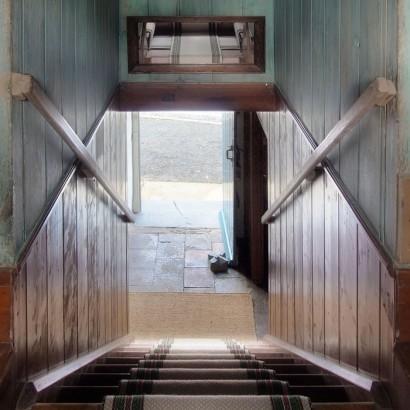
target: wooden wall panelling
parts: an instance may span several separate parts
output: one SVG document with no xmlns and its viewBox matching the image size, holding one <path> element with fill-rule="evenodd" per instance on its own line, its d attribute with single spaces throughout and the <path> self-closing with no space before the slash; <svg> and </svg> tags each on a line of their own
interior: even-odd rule
<svg viewBox="0 0 410 410">
<path fill-rule="evenodd" d="M 339 247 L 340 297 L 340 360 L 346 364 L 356 368 L 357 364 L 357 302 L 358 298 L 357 289 L 357 224 L 352 212 L 345 201 L 339 201 Z"/>
<path fill-rule="evenodd" d="M 61 21 L 62 17 L 61 2 L 48 2 L 45 8 L 45 20 L 48 23 L 44 25 L 46 43 L 45 54 L 45 62 L 46 70 L 45 75 L 44 90 L 59 110 L 61 110 L 62 88 L 62 81 L 61 74 L 62 70 L 60 49 L 61 45 Z M 63 144 L 62 140 L 49 124 L 46 124 L 46 133 L 45 138 L 46 142 L 47 174 L 47 197 L 51 196 L 59 183 L 63 174 L 62 162 Z"/>
<path fill-rule="evenodd" d="M 325 94 L 324 108 L 325 128 L 325 134 L 326 136 L 339 120 L 340 116 L 340 51 L 340 37 L 341 33 L 340 20 L 341 6 L 344 0 L 338 0 L 330 2 L 326 2 L 324 16 L 324 52 L 326 64 L 324 68 Z M 337 171 L 339 169 L 339 148 L 337 145 L 328 156 Z"/>
<path fill-rule="evenodd" d="M 27 259 L 26 267 L 27 271 L 27 370 L 28 376 L 33 376 L 42 372 L 48 365 L 48 340 L 47 317 L 47 237 L 46 230 L 42 230 L 39 235 L 33 249 Z"/>
<path fill-rule="evenodd" d="M 77 201 L 76 230 L 77 236 L 76 240 L 77 246 L 77 279 L 78 321 L 78 338 L 77 342 L 78 354 L 84 353 L 88 350 L 89 320 L 89 297 L 88 274 L 88 263 L 87 228 L 88 224 L 87 203 L 87 180 L 78 174 L 76 179 L 77 185 Z"/>
<path fill-rule="evenodd" d="M 354 0 L 345 0 L 341 9 L 341 27 L 349 27 L 349 30 L 343 30 L 343 40 L 340 45 L 340 112 L 343 116 L 359 97 L 359 80 L 360 72 L 359 67 L 360 49 L 360 3 Z M 355 127 L 340 143 L 340 148 L 339 171 L 342 179 L 351 193 L 357 198 L 358 194 L 358 178 L 359 156 L 359 127 Z"/>
<path fill-rule="evenodd" d="M 23 159 L 24 172 L 23 176 L 24 190 L 24 201 L 31 206 L 24 206 L 25 218 L 25 229 L 26 233 L 31 232 L 41 212 L 46 196 L 46 187 L 44 183 L 46 180 L 46 168 L 43 159 L 45 155 L 45 121 L 41 115 L 29 104 L 24 104 L 23 110 L 26 120 L 24 123 Z M 29 71 L 32 76 L 42 83 L 44 83 L 44 49 L 45 45 L 44 28 L 44 8 L 33 2 L 25 1 L 24 6 L 23 24 L 26 29 L 23 34 L 23 43 L 31 45 L 25 49 L 24 62 L 24 68 L 25 72 Z M 32 172 L 34 168 L 37 172 Z"/>
<path fill-rule="evenodd" d="M 338 244 L 339 236 L 338 203 L 339 195 L 331 177 L 325 175 L 325 239 L 324 243 L 325 255 L 325 355 L 337 361 L 339 360 L 339 269 L 338 252 L 339 248 Z"/>
<path fill-rule="evenodd" d="M 47 227 L 47 269 L 48 279 L 47 300 L 48 318 L 47 316 L 48 328 L 48 358 L 49 368 L 52 368 L 64 362 L 64 316 L 63 311 L 64 289 L 64 273 L 63 248 L 63 213 L 62 202 L 58 200 L 51 214 Z"/>
<path fill-rule="evenodd" d="M 286 213 L 289 211 L 285 204 L 280 210 L 279 219 L 280 217 L 280 270 L 281 274 L 280 281 L 280 300 L 281 326 L 280 337 L 285 340 L 287 340 L 288 334 L 288 316 L 287 283 L 287 264 L 286 266 L 287 258 L 286 248 L 287 242 L 287 226 L 286 224 L 287 220 Z M 280 183 L 280 190 L 283 190 L 286 185 L 287 178 L 286 171 L 286 159 L 287 161 L 286 152 L 287 143 L 286 136 L 287 138 L 286 129 L 286 113 L 280 113 L 280 125 L 279 144 L 278 148 L 280 151 L 280 165 L 282 172 Z"/>
<path fill-rule="evenodd" d="M 286 75 L 286 28 L 282 26 L 285 22 L 286 25 L 286 19 L 283 17 L 286 16 L 286 6 L 287 2 L 276 2 L 275 5 L 274 19 L 275 35 L 274 59 L 275 63 L 275 81 L 283 91 L 285 87 Z M 281 61 L 280 65 L 275 62 Z M 279 27 L 281 28 L 279 31 Z"/>
<path fill-rule="evenodd" d="M 14 227 L 14 240 L 16 252 L 21 249 L 25 236 L 24 218 L 25 214 L 24 205 L 24 166 L 22 166 L 24 158 L 23 125 L 23 110 L 24 102 L 20 101 L 14 100 L 12 104 L 13 143 L 13 164 L 14 194 L 14 207 L 13 211 Z M 13 72 L 18 72 L 22 66 L 22 50 L 18 48 L 23 39 L 23 34 L 21 29 L 22 13 L 22 8 L 21 4 L 22 0 L 17 0 L 12 2 L 13 6 L 12 15 L 12 27 L 14 27 L 12 35 L 12 41 L 13 57 L 12 66 Z"/>
<path fill-rule="evenodd" d="M 78 326 L 78 292 L 77 259 L 77 239 L 76 224 L 77 220 L 76 195 L 76 190 L 77 186 L 75 176 L 70 182 L 63 195 L 63 210 L 64 242 L 63 246 L 64 252 L 64 305 L 63 309 L 64 313 L 64 340 L 65 362 L 69 359 L 77 356 Z"/>
<path fill-rule="evenodd" d="M 13 334 L 11 318 L 12 312 L 12 300 L 13 296 L 12 291 L 12 281 L 13 269 L 5 268 L 0 268 L 0 343 L 10 343 Z"/>
<path fill-rule="evenodd" d="M 22 382 L 26 380 L 27 376 L 27 268 L 24 264 L 18 273 L 17 271 L 13 283 L 13 331 L 14 351 L 16 360 L 15 361 L 14 372 L 18 382 Z"/>
<path fill-rule="evenodd" d="M 381 279 L 380 277 L 381 284 L 380 289 L 381 293 L 380 298 L 380 376 L 381 380 L 392 380 L 393 376 L 393 354 L 392 356 L 394 337 L 394 325 L 395 315 L 394 311 L 395 307 L 395 279 L 391 277 L 385 266 L 381 263 Z"/>
<path fill-rule="evenodd" d="M 301 63 L 302 49 L 302 0 L 293 0 L 292 30 L 292 47 L 291 47 L 293 58 L 292 57 L 293 63 L 293 85 L 293 105 L 300 113 L 302 108 L 302 72 L 304 68 Z"/>
<path fill-rule="evenodd" d="M 286 284 L 287 288 L 288 327 L 287 334 L 288 334 L 287 339 L 290 343 L 295 343 L 295 262 L 294 243 L 295 239 L 294 232 L 294 204 L 295 194 L 292 194 L 286 204 L 286 272 L 285 272 L 287 280 Z M 286 177 L 287 183 L 293 178 L 294 172 L 294 124 L 290 115 L 286 115 L 286 131 L 287 135 L 286 140 L 286 163 L 287 175 Z"/>
<path fill-rule="evenodd" d="M 295 191 L 294 200 L 294 251 L 295 283 L 295 344 L 302 349 L 304 345 L 304 334 L 303 330 L 304 326 L 303 273 L 303 191 L 302 186 Z M 304 138 L 295 125 L 294 156 L 294 168 L 296 173 L 301 168 L 302 164 L 302 138 Z"/>
<path fill-rule="evenodd" d="M 148 7 L 148 15 L 155 16 L 169 16 L 178 15 L 179 8 L 178 5 L 178 0 L 149 0 Z"/>
<path fill-rule="evenodd" d="M 286 50 L 285 59 L 286 57 L 286 89 L 287 94 L 293 102 L 294 83 L 293 82 L 293 67 L 294 69 L 293 60 L 293 0 L 290 1 L 286 2 L 286 12 L 283 16 L 286 20 L 286 25 L 284 28 L 285 32 Z"/>
<path fill-rule="evenodd" d="M 303 66 L 302 73 L 302 94 L 301 109 L 300 113 L 307 128 L 310 130 L 312 129 L 312 112 L 313 108 L 312 99 L 312 28 L 311 24 L 312 12 L 312 2 L 310 1 L 302 1 L 302 19 L 301 23 L 302 27 L 302 33 L 301 60 L 300 64 Z"/>
<path fill-rule="evenodd" d="M 376 106 L 372 111 L 368 113 L 360 123 L 360 155 L 359 190 L 359 204 L 372 222 L 377 232 L 380 232 L 381 210 L 380 206 L 381 202 L 381 181 L 383 169 L 381 169 L 382 141 L 384 133 L 381 114 L 382 109 Z M 360 65 L 360 92 L 362 93 L 375 77 L 383 75 L 383 65 L 381 48 L 383 43 L 381 26 L 383 7 L 381 0 L 375 1 L 367 0 L 360 3 L 361 7 L 360 11 L 362 32 L 361 40 Z M 366 30 L 362 29 L 366 26 Z"/>
<path fill-rule="evenodd" d="M 87 123 L 87 111 L 86 107 L 87 101 L 87 54 L 88 50 L 86 37 L 87 25 L 87 2 L 79 0 L 75 0 L 75 24 L 73 32 L 74 32 L 75 58 L 75 96 L 76 118 L 76 131 L 81 140 L 84 140 L 88 130 Z"/>
<path fill-rule="evenodd" d="M 396 273 L 397 280 L 396 289 L 397 295 L 396 318 L 396 332 L 395 337 L 397 342 L 410 342 L 410 326 L 408 325 L 410 322 L 410 311 L 408 308 L 410 301 L 410 270 L 397 270 Z"/>
<path fill-rule="evenodd" d="M 111 239 L 111 269 L 113 293 L 112 308 L 112 339 L 117 338 L 118 332 L 118 315 L 119 293 L 119 283 L 117 275 L 119 274 L 118 270 L 118 260 L 120 256 L 118 253 L 118 228 L 117 207 L 115 203 L 111 200 L 111 222 L 112 226 Z M 115 136 L 115 133 L 117 129 L 117 116 L 115 112 L 112 112 L 111 118 L 110 137 L 111 170 L 111 179 L 114 185 L 118 188 L 117 170 L 118 140 Z"/>
<path fill-rule="evenodd" d="M 367 238 L 362 227 L 359 226 L 358 231 L 358 293 L 360 296 L 358 299 L 358 369 L 373 375 L 379 375 L 380 333 L 380 263 L 378 255 L 372 245 Z"/>
<path fill-rule="evenodd" d="M 274 221 L 275 229 L 275 246 L 274 255 L 275 269 L 274 273 L 275 279 L 275 301 L 274 305 L 275 321 L 275 332 L 274 334 L 280 337 L 282 316 L 281 305 L 281 257 L 280 259 L 281 251 L 281 218 L 279 217 Z M 273 134 L 272 139 L 276 142 L 273 145 L 273 154 L 275 159 L 274 174 L 273 176 L 274 180 L 274 199 L 280 194 L 281 186 L 280 182 L 283 170 L 281 166 L 281 153 L 279 147 L 275 144 L 280 135 L 280 128 L 281 114 L 277 113 L 274 113 L 270 115 L 275 117 L 274 127 L 270 129 L 273 130 Z"/>
<path fill-rule="evenodd" d="M 89 348 L 93 349 L 98 347 L 98 318 L 99 312 L 98 293 L 99 285 L 98 281 L 97 262 L 97 198 L 99 193 L 97 189 L 97 183 L 94 177 L 87 179 L 87 194 L 86 198 L 87 204 L 87 264 L 88 286 L 88 299 L 89 303 L 88 308 L 89 315 L 88 338 Z M 96 145 L 94 141 L 91 148 L 91 152 L 94 157 L 96 157 Z"/>
<path fill-rule="evenodd" d="M 397 191 L 396 175 L 397 165 L 397 148 L 395 135 L 398 135 L 397 126 L 397 117 L 396 113 L 397 107 L 397 99 L 393 99 L 386 108 L 386 136 L 385 140 L 386 148 L 386 168 L 385 195 L 386 201 L 384 219 L 384 243 L 393 255 L 396 248 L 396 229 L 397 207 L 396 203 Z M 398 15 L 397 6 L 397 2 L 386 1 L 386 7 L 387 15 L 386 38 L 390 39 L 390 44 L 397 44 L 397 21 Z M 397 49 L 386 43 L 386 78 L 396 80 L 397 70 Z"/>
<path fill-rule="evenodd" d="M 323 174 L 313 181 L 312 188 L 312 249 L 313 271 L 313 349 L 314 353 L 325 354 L 325 268 L 324 264 L 325 238 L 325 226 L 324 211 L 325 203 L 324 192 L 325 188 L 324 181 L 324 176 Z"/>
<path fill-rule="evenodd" d="M 75 63 L 76 59 L 75 46 L 75 14 L 76 10 L 73 6 L 72 2 L 62 2 L 62 15 L 65 17 L 62 19 L 61 32 L 61 50 L 65 50 L 61 54 L 61 64 L 62 68 L 61 72 L 62 84 L 62 112 L 65 119 L 73 129 L 75 131 L 77 130 L 76 111 L 76 98 L 75 94 L 76 90 L 76 67 Z M 74 156 L 71 150 L 64 144 L 63 153 L 63 170 L 66 171 L 71 164 Z"/>
<path fill-rule="evenodd" d="M 96 184 L 96 265 L 97 287 L 97 342 L 98 346 L 102 346 L 106 342 L 105 326 L 106 314 L 105 291 L 105 231 L 106 227 L 105 198 L 105 194 L 103 189 L 98 182 Z M 95 142 L 95 151 L 96 159 L 100 167 L 103 168 L 104 164 L 104 153 L 105 125 L 106 121 L 104 119 L 96 133 Z"/>
<path fill-rule="evenodd" d="M 179 15 L 182 16 L 196 16 L 194 15 L 207 16 L 212 15 L 211 10 L 211 2 L 207 1 L 208 2 L 192 2 L 192 0 L 179 0 Z"/>
<path fill-rule="evenodd" d="M 325 67 L 324 52 L 324 0 L 312 0 L 312 85 L 312 127 L 311 131 L 318 144 L 324 139 L 324 109 L 325 97 L 323 68 Z M 286 96 L 291 93 L 286 92 Z"/>
<path fill-rule="evenodd" d="M 112 289 L 112 244 L 113 240 L 112 235 L 111 212 L 112 208 L 111 202 L 112 202 L 107 193 L 104 192 L 104 222 L 105 226 L 104 237 L 104 245 L 105 249 L 104 256 L 104 268 L 105 294 L 105 302 L 104 306 L 105 310 L 105 320 L 106 342 L 112 341 L 112 312 L 113 294 L 108 290 Z M 107 115 L 107 120 L 104 127 L 104 153 L 108 153 L 110 150 L 110 131 L 111 115 L 110 111 Z M 108 176 L 110 174 L 111 166 L 111 160 L 110 155 L 104 154 L 104 170 Z"/>
<path fill-rule="evenodd" d="M 97 25 L 95 21 L 94 1 L 87 1 L 87 21 L 88 23 L 86 27 L 87 50 L 86 65 L 86 76 L 87 80 L 86 84 L 87 96 L 86 112 L 87 118 L 87 130 L 89 130 L 93 124 L 94 120 L 97 116 L 96 103 L 97 84 L 94 80 L 100 66 L 97 62 L 102 60 L 97 59 L 95 37 L 96 29 Z"/>
<path fill-rule="evenodd" d="M 313 272 L 312 227 L 312 183 L 306 182 L 302 185 L 303 189 L 303 201 L 302 205 L 303 215 L 303 224 L 302 228 L 303 242 L 303 249 L 302 253 L 303 257 L 302 263 L 303 291 L 303 311 L 304 315 L 303 320 L 303 326 L 301 329 L 303 332 L 304 349 L 310 351 L 313 349 Z M 302 148 L 302 157 L 304 162 L 311 153 L 311 150 L 305 142 Z"/>
</svg>

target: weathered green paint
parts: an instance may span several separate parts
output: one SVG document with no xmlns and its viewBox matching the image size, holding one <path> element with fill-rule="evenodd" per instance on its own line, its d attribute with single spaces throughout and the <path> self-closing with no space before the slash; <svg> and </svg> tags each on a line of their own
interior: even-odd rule
<svg viewBox="0 0 410 410">
<path fill-rule="evenodd" d="M 0 266 L 10 266 L 13 262 L 14 255 L 12 241 L 13 190 L 13 169 L 12 120 L 10 86 L 12 64 L 11 59 L 11 0 L 0 0 L 0 15 L 4 18 L 0 27 L 0 133 L 0 142 L 1 146 L 0 153 L 0 256 Z"/>
<path fill-rule="evenodd" d="M 171 82 L 175 81 L 182 82 L 241 82 L 269 82 L 273 81 L 274 66 L 273 62 L 274 48 L 273 36 L 274 36 L 273 24 L 274 2 L 270 0 L 261 0 L 256 2 L 252 0 L 211 0 L 207 1 L 199 0 L 120 0 L 120 81 L 135 82 Z M 130 15 L 173 16 L 213 16 L 232 16 L 261 15 L 266 17 L 266 73 L 254 74 L 150 74 L 128 74 L 127 63 L 127 48 L 126 17 Z"/>
<path fill-rule="evenodd" d="M 317 141 L 322 141 L 329 131 L 377 76 L 383 76 L 396 81 L 397 75 L 397 47 L 395 29 L 397 25 L 397 15 L 392 0 L 379 0 L 275 0 L 275 18 L 274 30 L 275 46 L 275 82 L 298 112 Z M 394 100 L 385 108 L 375 108 L 329 156 L 348 188 L 370 220 L 375 230 L 391 253 L 395 254 L 396 242 L 396 220 L 395 213 L 398 184 L 394 183 L 397 155 L 392 144 L 398 139 L 394 124 L 397 119 Z M 408 65 L 410 54 L 405 54 L 409 41 L 408 21 L 410 17 L 410 7 L 407 2 L 401 1 L 403 9 L 398 11 L 398 15 L 404 15 L 401 25 L 401 77 L 403 84 L 398 90 L 406 99 L 410 94 L 410 85 Z M 407 172 L 410 146 L 407 133 L 410 126 L 410 102 L 403 99 L 400 112 L 401 141 L 401 168 Z"/>
<path fill-rule="evenodd" d="M 406 0 L 398 0 L 398 89 L 398 97 L 399 135 L 399 153 L 398 170 L 401 175 L 410 173 L 410 137 L 409 133 L 410 127 L 410 2 Z"/>
<path fill-rule="evenodd" d="M 32 75 L 49 96 L 71 126 L 83 140 L 108 101 L 118 84 L 119 73 L 118 68 L 119 4 L 110 0 L 68 0 L 60 1 L 38 0 L 9 0 L 12 7 L 12 71 L 26 73 Z M 12 115 L 13 121 L 12 150 L 15 163 L 13 179 L 14 185 L 10 192 L 14 201 L 12 237 L 13 247 L 9 252 L 13 258 L 21 251 L 47 205 L 55 194 L 61 179 L 73 162 L 74 155 L 29 103 L 13 101 Z M 8 248 L 1 246 L 1 252 Z M 5 4 L 7 0 L 1 0 L 1 4 Z M 2 177 L 1 184 L 6 180 Z"/>
</svg>

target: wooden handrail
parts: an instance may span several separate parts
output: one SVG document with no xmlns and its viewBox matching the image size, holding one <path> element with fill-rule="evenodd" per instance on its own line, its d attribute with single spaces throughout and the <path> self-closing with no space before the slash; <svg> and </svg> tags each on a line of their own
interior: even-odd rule
<svg viewBox="0 0 410 410">
<path fill-rule="evenodd" d="M 325 159 L 328 154 L 339 142 L 375 105 L 384 106 L 396 95 L 396 90 L 393 82 L 379 76 L 375 81 L 373 81 L 360 97 L 337 124 L 333 128 L 321 143 L 314 151 L 298 173 L 264 214 L 260 221 L 265 224 L 272 222 L 274 214 L 278 211 L 281 206 L 298 187 L 304 180 L 308 178 L 319 164 Z"/>
<path fill-rule="evenodd" d="M 26 75 L 15 73 L 12 74 L 12 96 L 17 99 L 22 100 L 29 100 L 43 116 L 80 160 L 87 176 L 96 178 L 113 200 L 123 212 L 128 222 L 135 222 L 135 215 L 125 202 L 112 186 L 109 180 L 101 169 L 96 161 L 88 151 L 80 139 L 53 103 L 41 88 L 30 75 Z"/>
</svg>

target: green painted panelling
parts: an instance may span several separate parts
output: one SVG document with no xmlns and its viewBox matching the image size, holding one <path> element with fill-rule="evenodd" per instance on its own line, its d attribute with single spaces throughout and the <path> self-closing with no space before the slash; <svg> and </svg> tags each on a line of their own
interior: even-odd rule
<svg viewBox="0 0 410 410">
<path fill-rule="evenodd" d="M 81 138 L 85 137 L 118 84 L 118 44 L 119 4 L 110 0 L 67 0 L 61 1 L 39 0 L 12 0 L 13 28 L 13 71 L 32 75 L 44 89 L 69 123 L 78 133 Z M 70 150 L 63 145 L 60 139 L 28 102 L 19 102 L 13 101 L 13 157 L 20 165 L 14 167 L 14 191 L 10 191 L 15 200 L 13 234 L 14 252 L 13 259 L 21 250 L 49 201 L 53 198 L 62 176 L 71 165 L 74 157 Z M 4 151 L 0 160 L 4 159 Z"/>
<path fill-rule="evenodd" d="M 299 113 L 316 140 L 320 142 L 372 81 L 378 76 L 386 76 L 395 81 L 397 76 L 397 60 L 396 45 L 397 7 L 388 0 L 364 0 L 359 2 L 354 0 L 276 0 L 274 13 L 275 63 L 275 80 L 286 97 Z M 373 226 L 388 249 L 393 253 L 395 249 L 395 226 L 396 188 L 397 148 L 394 143 L 397 139 L 395 102 L 385 109 L 374 108 L 329 157 L 350 191 L 370 220 Z M 406 152 L 408 141 L 407 135 L 402 134 L 402 152 Z M 406 6 L 407 12 L 407 19 L 410 15 L 410 6 Z M 408 28 L 404 24 L 403 33 Z M 410 125 L 406 124 L 406 133 Z M 406 48 L 408 42 L 403 42 Z"/>
<path fill-rule="evenodd" d="M 399 152 L 399 161 L 398 165 L 400 174 L 410 174 L 410 137 L 409 133 L 410 127 L 410 3 L 405 0 L 398 0 L 399 29 L 398 34 L 399 62 L 399 69 L 398 78 L 400 91 L 398 103 L 398 109 L 400 118 L 399 127 L 399 137 L 400 141 Z"/>
<path fill-rule="evenodd" d="M 211 1 L 193 0 L 179 0 L 179 14 L 182 16 L 206 16 L 211 15 Z"/>
<path fill-rule="evenodd" d="M 0 141 L 1 145 L 0 156 L 0 259 L 0 266 L 5 266 L 9 265 L 13 258 L 12 229 L 12 219 L 13 199 L 12 195 L 13 183 L 13 160 L 12 156 L 13 148 L 12 132 L 11 127 L 12 122 L 11 101 L 9 90 L 11 66 L 12 66 L 11 55 L 11 0 L 0 0 L 0 15 L 3 16 L 3 21 L 0 27 L 0 53 L 2 57 L 0 59 Z"/>
<path fill-rule="evenodd" d="M 261 0 L 256 2 L 252 0 L 212 0 L 208 1 L 198 0 L 120 0 L 120 33 L 119 37 L 120 49 L 120 81 L 139 82 L 165 82 L 169 81 L 192 82 L 236 82 L 240 81 L 249 82 L 272 82 L 274 69 L 274 38 L 273 20 L 274 2 L 270 0 Z M 266 17 L 266 68 L 265 73 L 257 74 L 161 74 L 128 74 L 127 61 L 126 15 L 172 16 L 176 15 L 187 16 L 206 16 L 210 15 L 225 16 L 261 15 Z"/>
</svg>

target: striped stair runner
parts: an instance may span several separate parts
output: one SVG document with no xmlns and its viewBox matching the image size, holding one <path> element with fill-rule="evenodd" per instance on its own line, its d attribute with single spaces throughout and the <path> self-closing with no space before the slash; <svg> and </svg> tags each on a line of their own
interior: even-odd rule
<svg viewBox="0 0 410 410">
<path fill-rule="evenodd" d="M 76 372 L 40 394 L 36 403 L 32 408 L 36 410 L 73 410 L 83 408 L 88 410 L 163 409 L 183 410 L 188 409 L 250 409 L 336 409 L 367 410 L 376 408 L 367 393 L 283 350 L 273 347 L 262 341 L 258 342 L 252 341 L 247 342 L 208 340 L 164 339 L 155 343 L 138 341 L 111 352 Z"/>
</svg>

